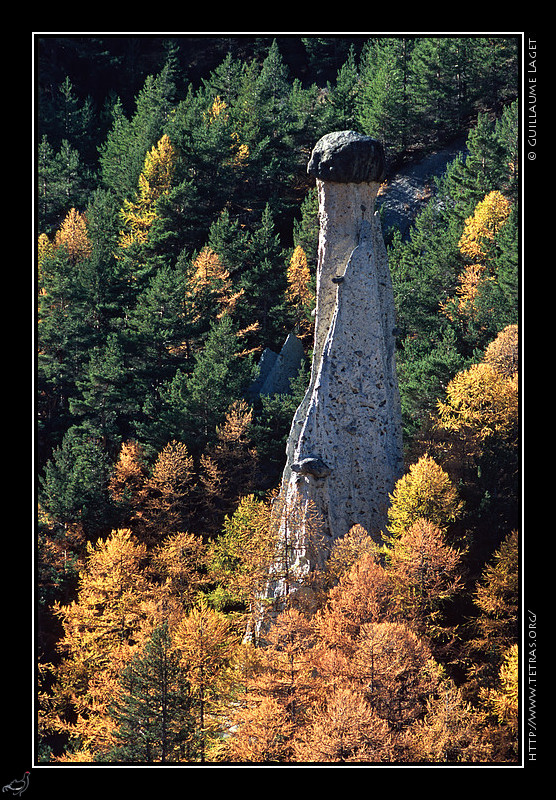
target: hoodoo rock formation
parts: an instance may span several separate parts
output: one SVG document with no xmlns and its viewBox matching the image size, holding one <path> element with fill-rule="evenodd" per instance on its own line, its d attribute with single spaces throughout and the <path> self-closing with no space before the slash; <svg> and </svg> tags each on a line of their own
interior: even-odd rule
<svg viewBox="0 0 556 800">
<path fill-rule="evenodd" d="M 373 208 L 384 169 L 383 148 L 377 140 L 348 130 L 325 135 L 315 146 L 307 170 L 317 181 L 320 221 L 315 334 L 310 386 L 294 417 L 287 446 L 287 461 L 282 480 L 282 535 L 288 539 L 292 572 L 299 581 L 318 561 L 322 563 L 333 540 L 345 535 L 356 522 L 378 539 L 386 524 L 389 496 L 402 472 L 401 414 L 395 362 L 395 313 L 392 287 L 380 222 Z M 310 552 L 304 519 L 318 516 L 322 534 L 319 553 Z M 283 580 L 276 575 L 269 588 L 269 596 L 276 598 L 286 593 Z M 295 530 L 287 530 L 291 516 L 287 510 L 296 505 Z"/>
</svg>

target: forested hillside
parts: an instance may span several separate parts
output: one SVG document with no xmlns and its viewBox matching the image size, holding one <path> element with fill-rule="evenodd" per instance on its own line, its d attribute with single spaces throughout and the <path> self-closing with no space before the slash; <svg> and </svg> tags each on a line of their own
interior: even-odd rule
<svg viewBox="0 0 556 800">
<path fill-rule="evenodd" d="M 518 89 L 519 39 L 510 37 L 46 36 L 37 40 L 37 265 L 36 378 L 38 757 L 42 762 L 147 763 L 455 763 L 517 763 L 519 472 L 518 416 L 519 204 Z M 379 138 L 386 148 L 389 182 L 401 165 L 463 137 L 467 148 L 430 187 L 408 236 L 384 229 L 397 309 L 397 359 L 404 427 L 405 471 L 392 496 L 388 531 L 365 531 L 359 525 L 337 543 L 324 573 L 315 574 L 308 598 L 281 612 L 264 641 L 245 639 L 256 597 L 277 550 L 271 506 L 278 493 L 290 423 L 308 382 L 312 342 L 318 224 L 315 182 L 305 172 L 310 152 L 322 134 L 348 128 Z M 303 341 L 306 359 L 288 394 L 257 396 L 250 392 L 265 347 L 278 352 L 292 331 Z"/>
</svg>

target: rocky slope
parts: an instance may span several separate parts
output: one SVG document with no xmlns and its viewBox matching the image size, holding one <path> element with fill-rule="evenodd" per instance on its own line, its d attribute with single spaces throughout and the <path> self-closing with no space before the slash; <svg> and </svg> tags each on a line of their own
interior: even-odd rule
<svg viewBox="0 0 556 800">
<path fill-rule="evenodd" d="M 412 223 L 422 208 L 435 193 L 434 178 L 442 175 L 451 161 L 461 152 L 466 153 L 466 137 L 455 141 L 448 146 L 403 167 L 394 173 L 382 186 L 375 206 L 381 213 L 383 231 L 386 237 L 391 226 L 400 229 L 403 239 L 407 237 Z"/>
</svg>

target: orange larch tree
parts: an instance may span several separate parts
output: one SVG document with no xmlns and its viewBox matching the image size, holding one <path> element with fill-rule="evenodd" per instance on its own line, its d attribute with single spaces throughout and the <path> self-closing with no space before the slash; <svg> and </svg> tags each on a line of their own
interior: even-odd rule
<svg viewBox="0 0 556 800">
<path fill-rule="evenodd" d="M 69 740 L 78 743 L 78 751 L 102 751 L 109 745 L 112 725 L 107 715 L 107 710 L 116 690 L 118 675 L 134 650 L 144 637 L 146 619 L 143 606 L 151 594 L 151 587 L 145 575 L 146 548 L 135 539 L 128 529 L 114 531 L 105 539 L 99 539 L 94 545 L 88 542 L 86 565 L 80 574 L 77 599 L 66 605 L 54 604 L 54 612 L 61 622 L 63 634 L 58 643 L 58 649 L 62 657 L 55 674 L 56 678 L 52 700 L 52 724 L 55 729 L 69 736 Z M 62 760 L 75 760 L 71 750 Z"/>
</svg>

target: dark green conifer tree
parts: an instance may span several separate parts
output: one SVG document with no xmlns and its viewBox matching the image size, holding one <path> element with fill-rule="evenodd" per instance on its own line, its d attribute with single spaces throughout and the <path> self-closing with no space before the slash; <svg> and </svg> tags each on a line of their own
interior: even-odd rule
<svg viewBox="0 0 556 800">
<path fill-rule="evenodd" d="M 56 151 L 45 136 L 43 136 L 37 147 L 37 220 L 39 232 L 52 236 L 71 207 L 83 208 L 87 201 L 87 197 L 93 183 L 90 173 L 83 163 L 79 153 L 65 138 Z"/>
<path fill-rule="evenodd" d="M 409 89 L 410 74 L 410 60 L 413 49 L 413 39 L 406 37 L 382 37 L 368 43 L 363 51 L 360 68 L 360 82 L 356 105 L 358 122 L 363 133 L 379 138 L 391 154 L 405 149 L 410 142 L 410 132 L 414 131 L 414 108 Z"/>
<path fill-rule="evenodd" d="M 119 200 L 132 197 L 137 188 L 139 176 L 143 168 L 146 154 L 159 140 L 170 117 L 175 89 L 171 66 L 167 65 L 157 76 L 148 76 L 136 99 L 135 111 L 129 120 L 126 116 L 121 102 L 117 101 L 114 105 L 112 126 L 105 141 L 100 148 L 100 162 L 102 181 L 107 188 L 111 189 Z"/>
<path fill-rule="evenodd" d="M 41 505 L 59 523 L 82 523 L 86 535 L 94 535 L 105 527 L 109 519 L 110 503 L 107 490 L 109 474 L 109 460 L 100 442 L 89 432 L 72 426 L 66 433 L 60 446 L 54 450 L 52 457 L 45 465 L 44 472 L 39 478 L 40 485 L 38 494 Z"/>
<path fill-rule="evenodd" d="M 79 422 L 79 426 L 97 438 L 106 452 L 114 459 L 122 442 L 130 433 L 130 422 L 137 414 L 136 397 L 137 387 L 129 378 L 128 364 L 117 333 L 109 333 L 107 343 L 96 348 L 91 352 L 89 362 L 81 377 L 76 380 L 78 394 L 70 400 L 70 411 Z"/>
<path fill-rule="evenodd" d="M 227 410 L 233 402 L 242 398 L 254 378 L 255 367 L 251 356 L 239 357 L 244 345 L 237 334 L 236 327 L 227 314 L 212 324 L 204 346 L 195 354 L 193 370 L 178 369 L 174 377 L 161 387 L 157 397 L 153 396 L 148 399 L 143 408 L 143 418 L 136 423 L 139 437 L 157 452 L 172 438 L 177 438 L 186 443 L 190 452 L 196 456 L 203 452 L 207 445 L 216 441 L 216 429 L 223 421 Z"/>
<path fill-rule="evenodd" d="M 145 646 L 124 670 L 121 678 L 122 696 L 113 706 L 111 715 L 117 726 L 115 737 L 116 743 L 107 755 L 99 754 L 97 761 L 131 763 L 170 763 L 195 761 L 199 747 L 197 742 L 190 687 L 185 677 L 165 623 L 154 630 Z"/>
<path fill-rule="evenodd" d="M 349 51 L 347 59 L 337 73 L 336 80 L 332 86 L 329 81 L 325 118 L 328 129 L 349 130 L 353 129 L 358 130 L 358 123 L 356 109 L 356 103 L 359 86 L 359 73 L 355 56 L 355 51 L 352 44 Z"/>
<path fill-rule="evenodd" d="M 500 140 L 495 134 L 495 123 L 489 119 L 488 114 L 479 114 L 476 125 L 470 130 L 466 144 L 468 153 L 461 155 L 449 165 L 441 181 L 441 190 L 447 193 L 456 213 L 462 222 L 472 214 L 478 202 L 482 200 L 488 192 L 498 189 L 507 175 L 508 167 L 505 163 L 504 148 Z"/>
<path fill-rule="evenodd" d="M 90 323 L 89 310 L 83 285 L 79 277 L 80 264 L 75 264 L 61 246 L 54 253 L 43 260 L 41 266 L 38 304 L 37 347 L 38 434 L 39 452 L 41 463 L 43 450 L 49 456 L 49 448 L 61 444 L 61 437 L 74 420 L 69 412 L 69 402 L 77 393 L 76 382 L 88 361 L 91 348 L 98 344 L 98 333 Z"/>
<path fill-rule="evenodd" d="M 280 244 L 280 238 L 275 229 L 274 217 L 268 203 L 262 214 L 260 224 L 250 236 L 238 282 L 239 286 L 245 290 L 237 314 L 241 327 L 247 327 L 255 321 L 260 325 L 257 335 L 258 339 L 264 341 L 267 346 L 280 349 L 286 334 L 284 325 L 286 317 L 285 303 L 284 299 L 287 282 L 285 255 Z"/>
</svg>

